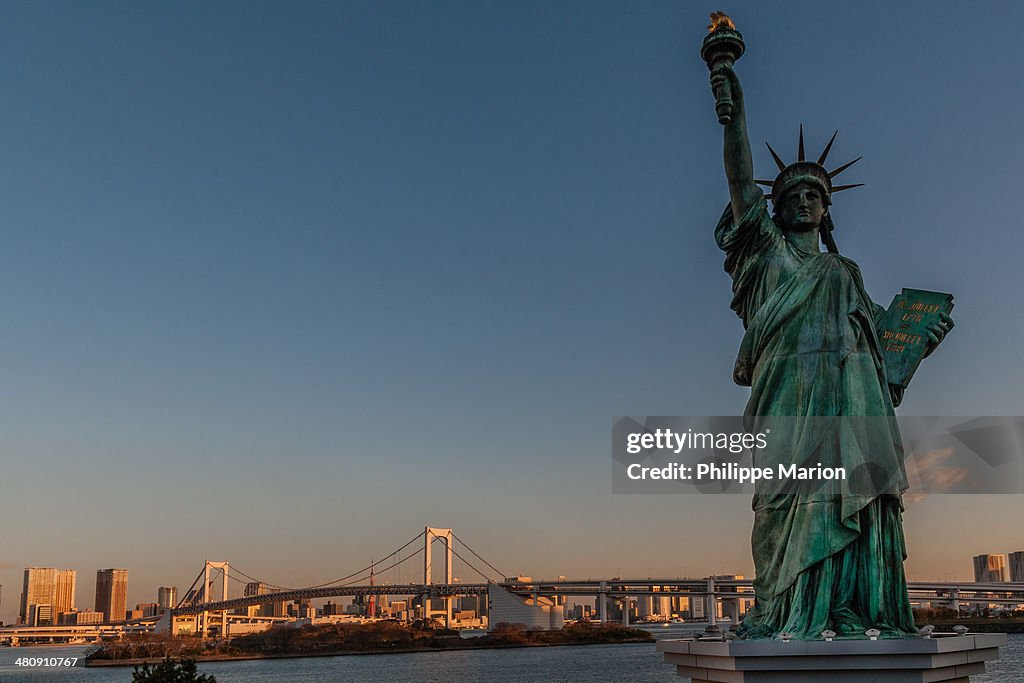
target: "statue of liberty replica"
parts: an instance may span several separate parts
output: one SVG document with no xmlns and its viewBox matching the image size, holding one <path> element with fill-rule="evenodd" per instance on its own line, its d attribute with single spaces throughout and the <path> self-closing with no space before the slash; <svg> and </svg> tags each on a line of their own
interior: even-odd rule
<svg viewBox="0 0 1024 683">
<path fill-rule="evenodd" d="M 769 448 L 755 454 L 755 466 L 776 468 L 780 464 L 839 466 L 851 471 L 882 473 L 869 488 L 845 481 L 839 490 L 824 491 L 811 485 L 777 489 L 759 486 L 753 500 L 752 554 L 755 566 L 755 605 L 738 629 L 739 637 L 820 640 L 823 632 L 832 631 L 840 638 L 864 638 L 867 631 L 877 628 L 881 637 L 898 638 L 917 634 L 909 601 L 903 563 L 906 556 L 901 495 L 907 487 L 901 438 L 894 416 L 905 386 L 892 382 L 892 368 L 887 371 L 881 323 L 887 312 L 868 297 L 857 264 L 840 254 L 833 236 L 832 195 L 859 185 L 835 185 L 834 178 L 857 160 L 828 171 L 826 162 L 835 134 L 815 161 L 805 157 L 802 125 L 796 162 L 787 165 L 769 145 L 778 173 L 774 180 L 755 181 L 742 87 L 732 66 L 745 49 L 741 37 L 727 16 L 716 13 L 701 52 L 709 66 L 719 122 L 724 125 L 724 159 L 730 201 L 715 230 L 716 243 L 725 253 L 725 269 L 732 279 L 732 307 L 746 328 L 734 368 L 734 382 L 752 389 L 745 413 L 748 430 L 774 433 Z M 945 312 L 922 331 L 923 345 L 930 354 L 954 324 Z M 849 417 L 862 419 L 856 428 L 835 425 Z M 758 184 L 771 188 L 766 196 Z"/>
</svg>

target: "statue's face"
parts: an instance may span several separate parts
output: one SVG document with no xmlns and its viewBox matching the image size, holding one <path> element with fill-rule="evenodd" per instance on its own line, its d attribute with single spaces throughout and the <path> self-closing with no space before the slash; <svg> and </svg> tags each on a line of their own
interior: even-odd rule
<svg viewBox="0 0 1024 683">
<path fill-rule="evenodd" d="M 800 183 L 788 192 L 784 198 L 781 213 L 784 229 L 793 232 L 807 232 L 819 228 L 827 209 L 821 190 L 808 183 Z"/>
</svg>

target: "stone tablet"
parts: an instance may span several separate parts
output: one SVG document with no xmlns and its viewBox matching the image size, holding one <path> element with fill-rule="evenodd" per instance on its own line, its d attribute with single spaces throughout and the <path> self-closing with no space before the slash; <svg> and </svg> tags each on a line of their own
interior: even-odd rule
<svg viewBox="0 0 1024 683">
<path fill-rule="evenodd" d="M 946 293 L 904 288 L 901 293 L 895 296 L 879 326 L 879 331 L 889 383 L 906 388 L 928 349 L 928 325 L 939 322 L 941 313 L 949 314 L 953 307 L 953 295 Z"/>
</svg>

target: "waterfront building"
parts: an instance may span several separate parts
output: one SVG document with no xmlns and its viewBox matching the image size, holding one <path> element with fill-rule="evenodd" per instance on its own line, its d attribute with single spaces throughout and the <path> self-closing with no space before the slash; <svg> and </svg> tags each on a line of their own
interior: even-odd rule
<svg viewBox="0 0 1024 683">
<path fill-rule="evenodd" d="M 498 585 L 493 584 L 488 587 L 488 627 L 491 631 L 500 623 L 523 624 L 529 629 L 558 630 L 562 628 L 564 620 L 564 608 L 548 597 L 525 598 L 512 593 Z"/>
<path fill-rule="evenodd" d="M 158 616 L 160 614 L 161 610 L 158 603 L 154 603 L 137 603 L 135 607 L 135 611 L 141 611 L 143 616 L 146 617 Z"/>
<path fill-rule="evenodd" d="M 21 596 L 19 615 L 19 623 L 29 623 L 33 625 L 51 625 L 54 612 L 52 609 L 56 603 L 57 581 L 58 572 L 55 568 L 31 567 L 24 569 L 23 588 Z M 51 608 L 49 620 L 46 624 L 38 623 L 38 615 L 32 620 L 28 619 L 31 605 L 46 605 Z M 62 577 L 66 583 L 66 571 L 71 573 L 71 600 L 73 603 L 74 583 L 74 570 L 62 570 Z M 72 608 L 72 604 L 68 602 L 64 611 Z"/>
<path fill-rule="evenodd" d="M 24 569 L 23 588 L 21 596 L 18 622 L 22 624 L 29 624 L 29 613 L 30 605 L 37 604 L 45 604 L 52 605 L 55 582 L 55 568 L 28 567 Z"/>
<path fill-rule="evenodd" d="M 77 571 L 72 569 L 62 569 L 54 572 L 55 582 L 53 607 L 55 616 L 63 612 L 68 612 L 75 609 L 75 599 Z"/>
<path fill-rule="evenodd" d="M 238 636 L 267 631 L 273 626 L 273 622 L 263 621 L 256 622 L 229 622 L 227 628 L 228 635 L 233 638 Z M 293 625 L 298 626 L 301 624 L 297 622 Z"/>
<path fill-rule="evenodd" d="M 159 587 L 158 592 L 158 598 L 157 603 L 161 609 L 169 609 L 176 606 L 176 587 Z"/>
<path fill-rule="evenodd" d="M 26 624 L 29 626 L 50 626 L 54 625 L 54 615 L 53 606 L 49 604 L 37 604 L 33 603 L 28 606 L 28 612 Z"/>
<path fill-rule="evenodd" d="M 74 610 L 58 614 L 58 625 L 74 626 L 87 625 L 99 625 L 103 623 L 103 614 L 90 610 L 81 611 Z"/>
<path fill-rule="evenodd" d="M 640 620 L 648 620 L 655 614 L 654 597 L 649 595 L 639 596 L 635 598 L 636 612 L 636 617 Z"/>
<path fill-rule="evenodd" d="M 76 575 L 76 571 L 71 569 L 58 570 L 53 568 L 30 567 L 25 569 L 19 614 L 19 622 L 35 625 L 54 625 L 59 614 L 74 610 Z M 37 610 L 34 617 L 30 619 L 31 605 L 48 606 L 49 610 L 41 611 Z"/>
<path fill-rule="evenodd" d="M 1024 582 L 1024 551 L 1009 552 L 1008 559 L 1010 582 Z"/>
<path fill-rule="evenodd" d="M 112 568 L 97 571 L 95 598 L 95 610 L 104 615 L 104 624 L 125 621 L 128 573 L 127 569 Z"/>
<path fill-rule="evenodd" d="M 981 582 L 985 583 L 994 582 L 1005 582 L 1009 580 L 1007 561 L 1007 556 L 1004 554 L 984 554 L 973 557 L 974 571 L 974 578 L 976 582 Z"/>
<path fill-rule="evenodd" d="M 103 623 L 103 614 L 94 610 L 85 610 L 77 613 L 77 625 L 99 625 Z"/>
</svg>

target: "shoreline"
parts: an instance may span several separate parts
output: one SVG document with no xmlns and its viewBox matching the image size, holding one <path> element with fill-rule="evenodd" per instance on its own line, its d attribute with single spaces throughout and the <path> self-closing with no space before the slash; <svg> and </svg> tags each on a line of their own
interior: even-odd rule
<svg viewBox="0 0 1024 683">
<path fill-rule="evenodd" d="M 214 654 L 181 657 L 172 657 L 172 659 L 191 659 L 199 663 L 226 661 L 262 660 L 367 655 L 382 655 L 446 651 L 551 647 L 608 645 L 634 645 L 638 644 L 653 645 L 655 641 L 635 640 L 637 641 L 573 643 L 518 643 L 477 645 L 473 644 L 454 644 L 437 647 L 424 646 L 387 650 L 380 649 L 366 650 L 350 650 L 318 651 L 287 653 L 270 653 Z M 163 661 L 164 657 L 148 657 L 146 658 L 85 660 L 84 667 L 119 667 L 136 666 L 144 664 L 157 664 Z"/>
</svg>

